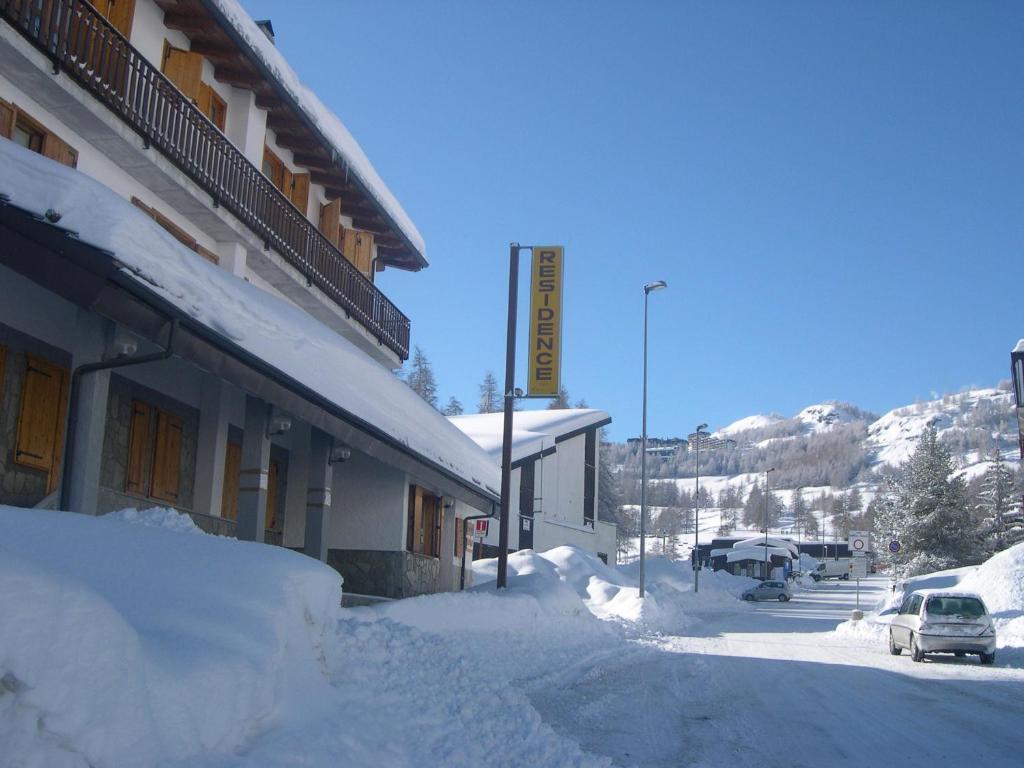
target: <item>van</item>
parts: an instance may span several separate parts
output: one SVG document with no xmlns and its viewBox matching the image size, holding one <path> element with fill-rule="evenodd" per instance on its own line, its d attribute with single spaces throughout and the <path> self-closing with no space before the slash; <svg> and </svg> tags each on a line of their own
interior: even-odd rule
<svg viewBox="0 0 1024 768">
<path fill-rule="evenodd" d="M 817 567 L 810 575 L 814 581 L 821 581 L 822 579 L 835 578 L 843 580 L 849 580 L 850 570 L 850 558 L 841 558 L 839 559 L 827 559 L 819 562 Z"/>
</svg>

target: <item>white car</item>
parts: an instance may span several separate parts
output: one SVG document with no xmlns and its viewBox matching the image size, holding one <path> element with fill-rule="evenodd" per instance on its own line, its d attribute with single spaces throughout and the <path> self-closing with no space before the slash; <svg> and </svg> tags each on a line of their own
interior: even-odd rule
<svg viewBox="0 0 1024 768">
<path fill-rule="evenodd" d="M 969 653 L 978 655 L 982 664 L 988 665 L 994 663 L 996 644 L 995 629 L 987 608 L 979 595 L 968 592 L 932 589 L 916 591 L 907 596 L 890 625 L 889 650 L 892 655 L 900 655 L 905 647 L 909 650 L 914 661 L 921 662 L 927 653 L 952 653 L 959 657 Z"/>
</svg>

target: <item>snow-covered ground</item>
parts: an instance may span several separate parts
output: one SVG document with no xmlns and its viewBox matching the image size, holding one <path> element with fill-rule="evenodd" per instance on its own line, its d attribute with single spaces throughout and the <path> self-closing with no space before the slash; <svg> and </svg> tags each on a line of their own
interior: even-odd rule
<svg viewBox="0 0 1024 768">
<path fill-rule="evenodd" d="M 752 581 L 708 572 L 694 595 L 689 567 L 657 556 L 646 561 L 647 599 L 638 599 L 636 566 L 609 568 L 591 555 L 569 547 L 511 555 L 509 590 L 493 590 L 494 561 L 477 561 L 474 589 L 350 609 L 339 608 L 340 578 L 333 570 L 288 550 L 202 534 L 174 511 L 124 512 L 97 519 L 65 513 L 0 507 L 0 759 L 9 766 L 202 766 L 563 766 L 815 766 L 879 761 L 914 766 L 1019 763 L 1018 724 L 1024 716 L 1024 649 L 1004 638 L 995 668 L 955 660 L 917 664 L 889 655 L 873 633 L 837 630 L 855 604 L 855 583 L 827 582 L 798 589 L 792 603 L 749 605 L 735 599 Z M 992 595 L 992 610 L 1011 622 L 1024 612 L 1024 549 L 1018 547 L 958 579 Z M 861 605 L 870 608 L 890 593 L 886 578 L 862 581 Z"/>
</svg>

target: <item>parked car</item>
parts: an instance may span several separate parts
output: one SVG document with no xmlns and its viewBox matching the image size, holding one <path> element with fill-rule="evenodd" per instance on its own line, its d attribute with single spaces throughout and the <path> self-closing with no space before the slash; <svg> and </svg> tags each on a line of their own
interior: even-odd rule
<svg viewBox="0 0 1024 768">
<path fill-rule="evenodd" d="M 792 597 L 792 591 L 789 585 L 785 582 L 781 581 L 767 580 L 745 591 L 742 595 L 742 599 L 747 601 L 764 600 L 777 600 L 780 602 L 788 602 Z"/>
<path fill-rule="evenodd" d="M 890 624 L 889 648 L 891 655 L 900 655 L 905 647 L 909 650 L 914 661 L 921 662 L 928 653 L 952 653 L 959 657 L 969 654 L 978 654 L 981 664 L 990 665 L 995 660 L 996 634 L 992 619 L 981 597 L 974 593 L 946 590 L 921 590 L 908 595 Z"/>
</svg>

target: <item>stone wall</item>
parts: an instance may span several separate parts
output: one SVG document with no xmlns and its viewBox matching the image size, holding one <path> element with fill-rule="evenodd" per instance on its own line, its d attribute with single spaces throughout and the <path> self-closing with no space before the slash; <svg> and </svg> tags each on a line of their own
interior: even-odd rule
<svg viewBox="0 0 1024 768">
<path fill-rule="evenodd" d="M 71 366 L 71 358 L 69 354 L 8 327 L 0 324 L 0 345 L 6 349 L 6 358 L 0 379 L 0 504 L 28 507 L 36 506 L 47 494 L 48 472 L 23 466 L 14 462 L 22 389 L 26 371 L 26 354 L 36 355 L 53 363 L 66 367 Z"/>
<path fill-rule="evenodd" d="M 327 562 L 343 575 L 345 592 L 391 598 L 401 598 L 433 593 L 438 591 L 440 565 L 438 559 L 401 551 L 329 549 Z"/>
</svg>

